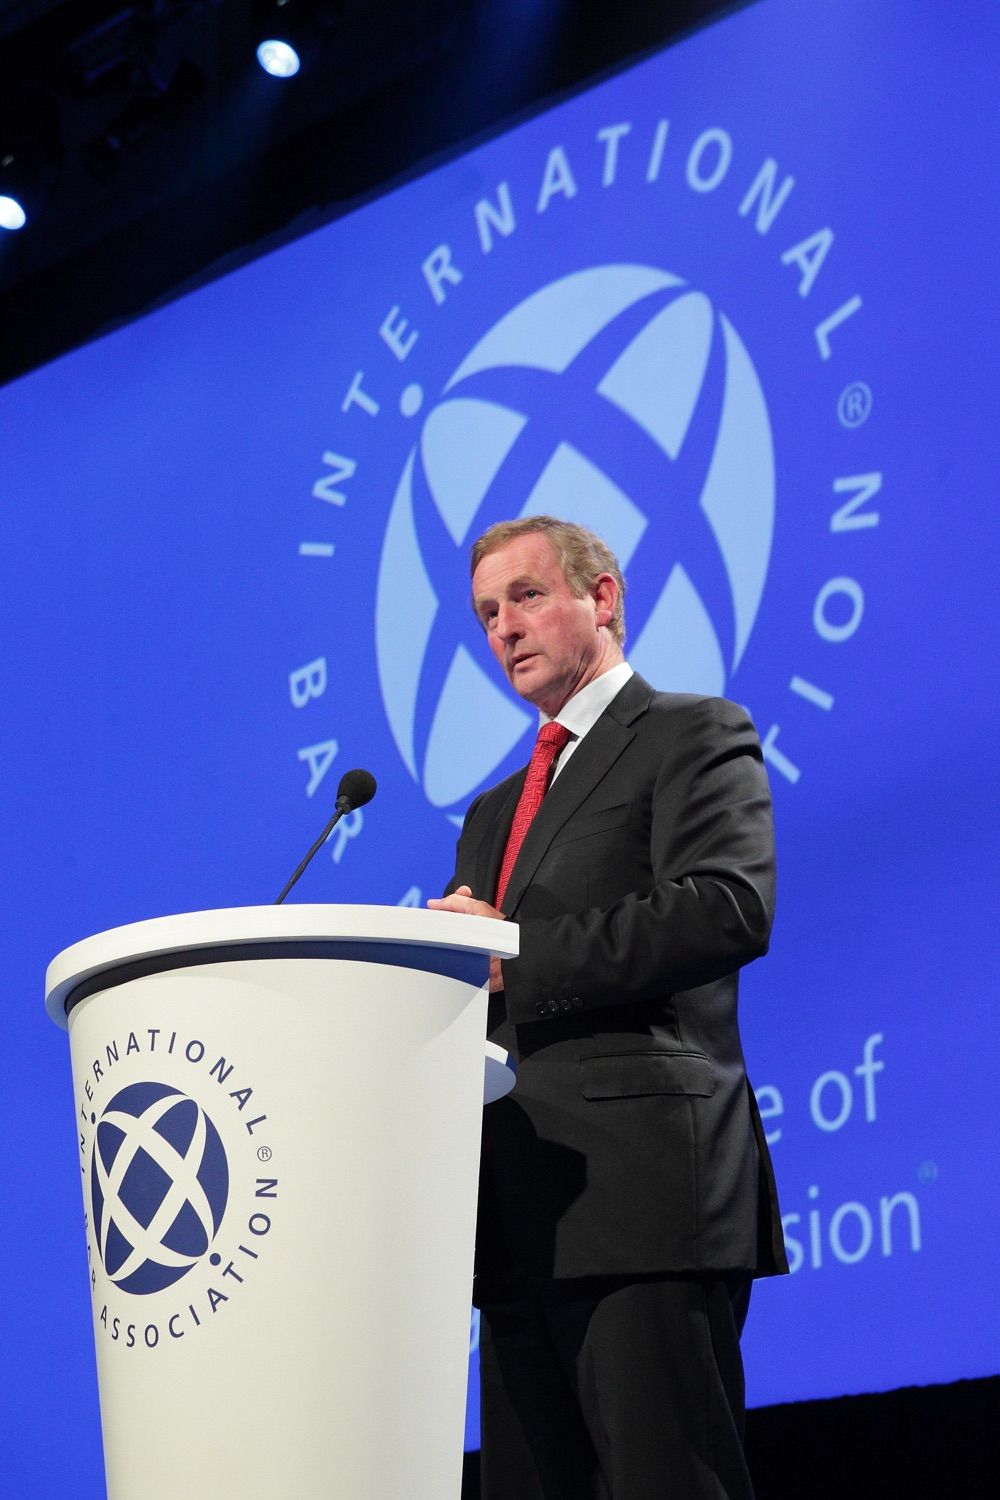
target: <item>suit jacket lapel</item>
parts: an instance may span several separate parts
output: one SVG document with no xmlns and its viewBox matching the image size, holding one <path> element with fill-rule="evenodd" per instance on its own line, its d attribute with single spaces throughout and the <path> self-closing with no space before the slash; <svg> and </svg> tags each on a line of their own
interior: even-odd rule
<svg viewBox="0 0 1000 1500">
<path fill-rule="evenodd" d="M 635 673 L 586 735 L 547 794 L 526 835 L 508 885 L 503 904 L 505 915 L 513 917 L 517 906 L 554 838 L 571 818 L 635 736 L 634 721 L 648 709 L 653 689 Z M 496 866 L 497 870 L 504 849 L 501 843 Z M 506 824 L 508 830 L 516 801 L 516 797 Z"/>
</svg>

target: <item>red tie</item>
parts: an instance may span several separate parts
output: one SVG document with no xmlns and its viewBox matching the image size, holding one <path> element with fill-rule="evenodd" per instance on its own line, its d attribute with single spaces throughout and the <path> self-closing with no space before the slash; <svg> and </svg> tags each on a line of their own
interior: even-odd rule
<svg viewBox="0 0 1000 1500">
<path fill-rule="evenodd" d="M 500 909 L 510 876 L 528 830 L 543 801 L 554 762 L 571 737 L 570 731 L 553 720 L 540 728 L 513 819 L 498 879 L 494 907 Z"/>
</svg>

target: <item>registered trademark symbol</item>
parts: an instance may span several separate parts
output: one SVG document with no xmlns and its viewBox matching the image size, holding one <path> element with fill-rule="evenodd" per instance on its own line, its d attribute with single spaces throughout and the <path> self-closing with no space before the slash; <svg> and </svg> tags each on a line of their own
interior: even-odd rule
<svg viewBox="0 0 1000 1500">
<path fill-rule="evenodd" d="M 258 1148 L 257 1153 L 258 1159 L 262 1162 L 266 1162 L 270 1160 L 272 1156 L 271 1148 L 262 1145 Z"/>
<path fill-rule="evenodd" d="M 920 1164 L 917 1171 L 918 1179 L 923 1183 L 931 1183 L 937 1179 L 939 1172 L 937 1164 L 931 1160 L 926 1160 Z"/>
<path fill-rule="evenodd" d="M 873 403 L 872 391 L 866 383 L 861 381 L 854 381 L 845 387 L 838 400 L 838 418 L 845 428 L 856 428 L 864 424 L 870 415 Z"/>
</svg>

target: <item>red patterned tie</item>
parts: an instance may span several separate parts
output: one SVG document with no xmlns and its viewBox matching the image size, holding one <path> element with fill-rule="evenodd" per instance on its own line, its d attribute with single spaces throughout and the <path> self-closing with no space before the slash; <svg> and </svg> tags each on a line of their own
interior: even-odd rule
<svg viewBox="0 0 1000 1500">
<path fill-rule="evenodd" d="M 498 879 L 494 906 L 500 909 L 510 876 L 528 830 L 543 801 L 554 762 L 571 737 L 570 731 L 553 720 L 540 728 L 513 819 Z"/>
</svg>

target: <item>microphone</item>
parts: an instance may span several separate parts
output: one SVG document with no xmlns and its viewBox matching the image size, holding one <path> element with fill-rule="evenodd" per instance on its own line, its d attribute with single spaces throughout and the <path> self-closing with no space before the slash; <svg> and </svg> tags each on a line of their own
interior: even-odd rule
<svg viewBox="0 0 1000 1500">
<path fill-rule="evenodd" d="M 335 807 L 342 815 L 368 803 L 375 795 L 377 788 L 376 780 L 369 771 L 362 769 L 356 769 L 345 772 L 339 784 Z"/>
<path fill-rule="evenodd" d="M 345 815 L 369 802 L 375 795 L 377 784 L 373 775 L 365 769 L 355 769 L 345 772 L 339 783 L 334 812 L 326 825 L 276 899 L 274 904 L 281 904 L 339 820 Z"/>
</svg>

